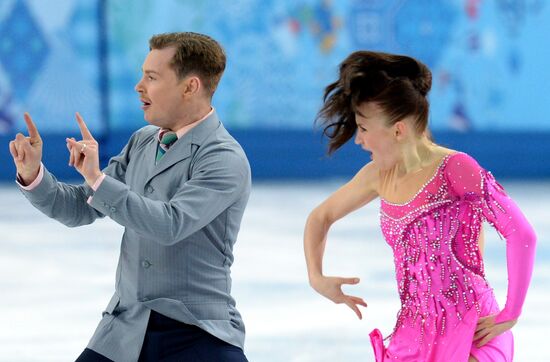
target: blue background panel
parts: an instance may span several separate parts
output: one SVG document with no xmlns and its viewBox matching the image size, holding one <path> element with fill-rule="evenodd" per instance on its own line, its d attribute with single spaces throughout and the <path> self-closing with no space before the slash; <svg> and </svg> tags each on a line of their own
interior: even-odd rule
<svg viewBox="0 0 550 362">
<path fill-rule="evenodd" d="M 242 130 L 236 129 L 230 131 L 243 147 L 250 161 L 254 179 L 274 179 L 279 180 L 292 179 L 350 178 L 370 160 L 369 154 L 351 141 L 331 157 L 326 156 L 326 144 L 322 141 L 320 133 L 302 130 Z M 548 134 L 529 132 L 514 133 L 506 132 L 478 132 L 466 134 L 458 134 L 454 132 L 434 132 L 435 141 L 444 146 L 466 152 L 475 157 L 481 165 L 494 173 L 496 177 L 523 179 L 543 178 L 550 179 L 550 163 L 548 159 L 550 152 L 550 138 Z M 65 136 L 54 135 L 44 137 L 44 165 L 60 179 L 81 179 L 80 175 L 68 166 L 68 154 L 65 144 Z M 106 165 L 109 158 L 119 153 L 130 136 L 130 132 L 117 132 L 108 137 L 99 137 L 102 164 Z M 0 180 L 14 181 L 15 169 L 7 145 L 10 139 L 6 136 L 0 136 Z"/>
</svg>

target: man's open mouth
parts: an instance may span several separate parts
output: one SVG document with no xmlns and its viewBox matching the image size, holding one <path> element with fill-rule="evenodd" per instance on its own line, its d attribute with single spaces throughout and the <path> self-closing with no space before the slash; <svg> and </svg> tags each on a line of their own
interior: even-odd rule
<svg viewBox="0 0 550 362">
<path fill-rule="evenodd" d="M 142 107 L 140 108 L 144 109 L 148 108 L 151 104 L 152 103 L 146 100 L 142 99 L 141 98 Z"/>
</svg>

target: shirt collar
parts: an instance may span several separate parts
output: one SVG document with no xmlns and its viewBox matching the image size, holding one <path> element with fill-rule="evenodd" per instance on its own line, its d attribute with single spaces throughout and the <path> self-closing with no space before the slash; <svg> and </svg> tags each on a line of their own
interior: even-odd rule
<svg viewBox="0 0 550 362">
<path fill-rule="evenodd" d="M 205 116 L 198 120 L 179 129 L 176 133 L 177 138 L 179 139 L 181 138 L 193 128 L 202 122 L 214 113 L 215 109 L 212 106 L 211 109 Z M 157 134 L 157 140 L 160 142 L 162 135 L 170 130 L 163 128 L 161 128 Z"/>
</svg>

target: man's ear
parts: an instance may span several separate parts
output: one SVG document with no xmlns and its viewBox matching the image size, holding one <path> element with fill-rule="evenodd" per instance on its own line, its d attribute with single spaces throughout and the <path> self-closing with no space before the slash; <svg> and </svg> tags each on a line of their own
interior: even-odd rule
<svg viewBox="0 0 550 362">
<path fill-rule="evenodd" d="M 182 90 L 182 94 L 185 98 L 186 97 L 196 94 L 200 92 L 202 88 L 202 84 L 200 80 L 197 76 L 189 76 L 182 80 L 183 85 Z"/>
</svg>

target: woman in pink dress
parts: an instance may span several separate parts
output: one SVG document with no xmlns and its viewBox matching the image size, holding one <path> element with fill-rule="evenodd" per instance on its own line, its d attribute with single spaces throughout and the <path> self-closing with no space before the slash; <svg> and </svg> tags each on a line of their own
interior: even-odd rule
<svg viewBox="0 0 550 362">
<path fill-rule="evenodd" d="M 393 251 L 397 285 L 401 304 L 393 332 L 384 339 L 376 328 L 370 335 L 376 361 L 479 361 L 513 361 L 513 338 L 511 330 L 520 315 L 532 273 L 536 238 L 532 228 L 520 210 L 497 181 L 470 156 L 432 143 L 427 128 L 429 105 L 426 97 L 431 87 L 431 73 L 425 65 L 410 57 L 358 50 L 340 65 L 339 79 L 326 88 L 323 107 L 318 115 L 325 127 L 325 134 L 330 138 L 329 153 L 333 152 L 354 136 L 355 143 L 371 153 L 372 161 L 367 164 L 347 183 L 311 212 L 305 227 L 304 246 L 310 284 L 320 294 L 337 303 L 345 303 L 361 318 L 360 306 L 367 306 L 363 299 L 342 293 L 342 284 L 357 284 L 359 279 L 323 276 L 322 262 L 328 230 L 334 222 L 379 197 L 380 201 L 380 223 L 384 237 Z M 505 308 L 500 310 L 484 274 L 482 221 L 488 221 L 506 241 L 507 255 L 508 290 Z"/>
</svg>

